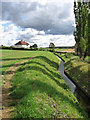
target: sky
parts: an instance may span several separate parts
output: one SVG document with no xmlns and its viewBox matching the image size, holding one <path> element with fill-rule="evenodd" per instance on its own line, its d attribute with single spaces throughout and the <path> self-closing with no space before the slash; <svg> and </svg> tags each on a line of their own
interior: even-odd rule
<svg viewBox="0 0 90 120">
<path fill-rule="evenodd" d="M 14 0 L 14 3 L 13 0 L 1 0 L 3 1 L 1 6 L 2 8 L 2 18 L 0 21 L 0 27 L 1 31 L 0 36 L 0 45 L 4 45 L 9 46 L 13 45 L 19 41 L 19 40 L 23 40 L 30 43 L 30 45 L 32 45 L 36 43 L 38 46 L 39 47 L 48 47 L 51 42 L 52 42 L 56 45 L 54 46 L 74 46 L 75 44 L 73 33 L 75 29 L 75 20 L 74 16 L 73 9 L 74 0 L 24 0 Z"/>
</svg>

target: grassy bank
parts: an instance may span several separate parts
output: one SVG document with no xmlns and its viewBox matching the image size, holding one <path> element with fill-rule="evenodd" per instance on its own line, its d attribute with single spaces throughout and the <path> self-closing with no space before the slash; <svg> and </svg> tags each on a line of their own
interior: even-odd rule
<svg viewBox="0 0 90 120">
<path fill-rule="evenodd" d="M 30 60 L 20 67 L 16 72 L 11 81 L 12 86 L 10 95 L 13 100 L 14 101 L 10 102 L 10 107 L 14 107 L 16 108 L 13 113 L 14 118 L 21 118 L 19 119 L 26 118 L 28 119 L 33 118 L 82 118 L 86 119 L 87 117 L 87 116 L 82 109 L 81 109 L 77 100 L 74 96 L 71 91 L 68 87 L 64 81 L 60 76 L 57 70 L 59 63 L 59 61 L 56 56 L 51 53 L 47 52 L 43 52 L 43 55 L 40 55 L 38 51 L 37 53 L 37 56 L 34 58 Z"/>
<path fill-rule="evenodd" d="M 90 68 L 89 70 L 90 64 L 90 63 L 84 62 L 86 61 L 81 61 L 79 57 L 80 56 L 76 56 L 71 53 L 64 54 L 60 55 L 59 53 L 57 54 L 65 60 L 65 71 L 72 77 L 74 81 L 78 83 L 80 87 L 81 86 L 84 90 L 84 91 L 88 93 L 89 96 L 90 94 L 89 90 L 90 92 L 89 85 L 90 85 L 89 80 L 90 76 L 89 78 L 90 72 Z"/>
</svg>

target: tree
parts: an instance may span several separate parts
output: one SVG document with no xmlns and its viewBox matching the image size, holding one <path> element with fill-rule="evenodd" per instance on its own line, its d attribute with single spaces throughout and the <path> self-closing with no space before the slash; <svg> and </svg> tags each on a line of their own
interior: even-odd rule
<svg viewBox="0 0 90 120">
<path fill-rule="evenodd" d="M 49 46 L 49 47 L 53 52 L 55 47 L 54 43 L 51 42 Z"/>
<path fill-rule="evenodd" d="M 33 44 L 35 45 L 30 46 L 30 49 L 34 49 L 37 50 L 38 48 L 37 44 Z"/>
<path fill-rule="evenodd" d="M 32 46 L 30 44 L 30 49 L 32 49 Z"/>
<path fill-rule="evenodd" d="M 88 46 L 89 34 L 89 10 L 88 12 L 89 3 L 87 2 L 74 2 L 74 12 L 75 16 L 76 30 L 74 33 L 74 35 L 76 43 L 76 48 L 77 54 L 81 57 L 79 58 L 83 58 L 84 60 L 85 56 L 87 50 L 88 52 L 87 48 L 88 50 Z"/>
<path fill-rule="evenodd" d="M 37 47 L 37 44 L 34 44 L 32 47 L 32 48 L 37 49 L 38 45 Z"/>
<path fill-rule="evenodd" d="M 37 44 L 34 44 L 33 47 L 36 48 L 37 48 Z"/>
</svg>

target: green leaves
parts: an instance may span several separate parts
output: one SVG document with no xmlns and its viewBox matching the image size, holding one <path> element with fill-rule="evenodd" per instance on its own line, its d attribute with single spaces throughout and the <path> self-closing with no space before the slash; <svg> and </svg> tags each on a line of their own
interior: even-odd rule
<svg viewBox="0 0 90 120">
<path fill-rule="evenodd" d="M 76 31 L 74 33 L 76 44 L 77 48 L 76 49 L 78 50 L 75 50 L 79 52 L 77 54 L 81 57 L 79 58 L 84 58 L 85 56 L 88 45 L 89 33 L 89 19 L 88 18 L 89 14 L 88 7 L 89 7 L 88 2 L 74 2 L 74 11 L 75 17 L 76 27 Z"/>
</svg>

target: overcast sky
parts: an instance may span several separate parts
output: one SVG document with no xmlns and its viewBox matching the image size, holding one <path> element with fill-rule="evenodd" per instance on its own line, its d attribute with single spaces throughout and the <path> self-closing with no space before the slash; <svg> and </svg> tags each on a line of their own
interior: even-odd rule
<svg viewBox="0 0 90 120">
<path fill-rule="evenodd" d="M 2 19 L 0 22 L 0 26 L 1 32 L 0 37 L 1 35 L 0 45 L 9 45 L 9 46 L 14 44 L 20 40 L 22 40 L 21 39 L 30 43 L 30 45 L 34 45 L 32 44 L 37 43 L 39 47 L 48 47 L 51 41 L 52 42 L 56 45 L 54 46 L 73 46 L 75 43 L 73 33 L 75 29 L 75 22 L 73 10 L 73 4 L 74 0 L 32 0 L 34 1 L 30 0 L 32 2 L 28 2 L 28 0 L 25 1 L 27 2 L 24 2 L 24 0 L 21 2 L 16 2 L 19 1 L 21 0 L 15 0 L 17 1 L 15 2 L 9 2 L 5 2 L 6 1 L 2 2 Z"/>
</svg>

